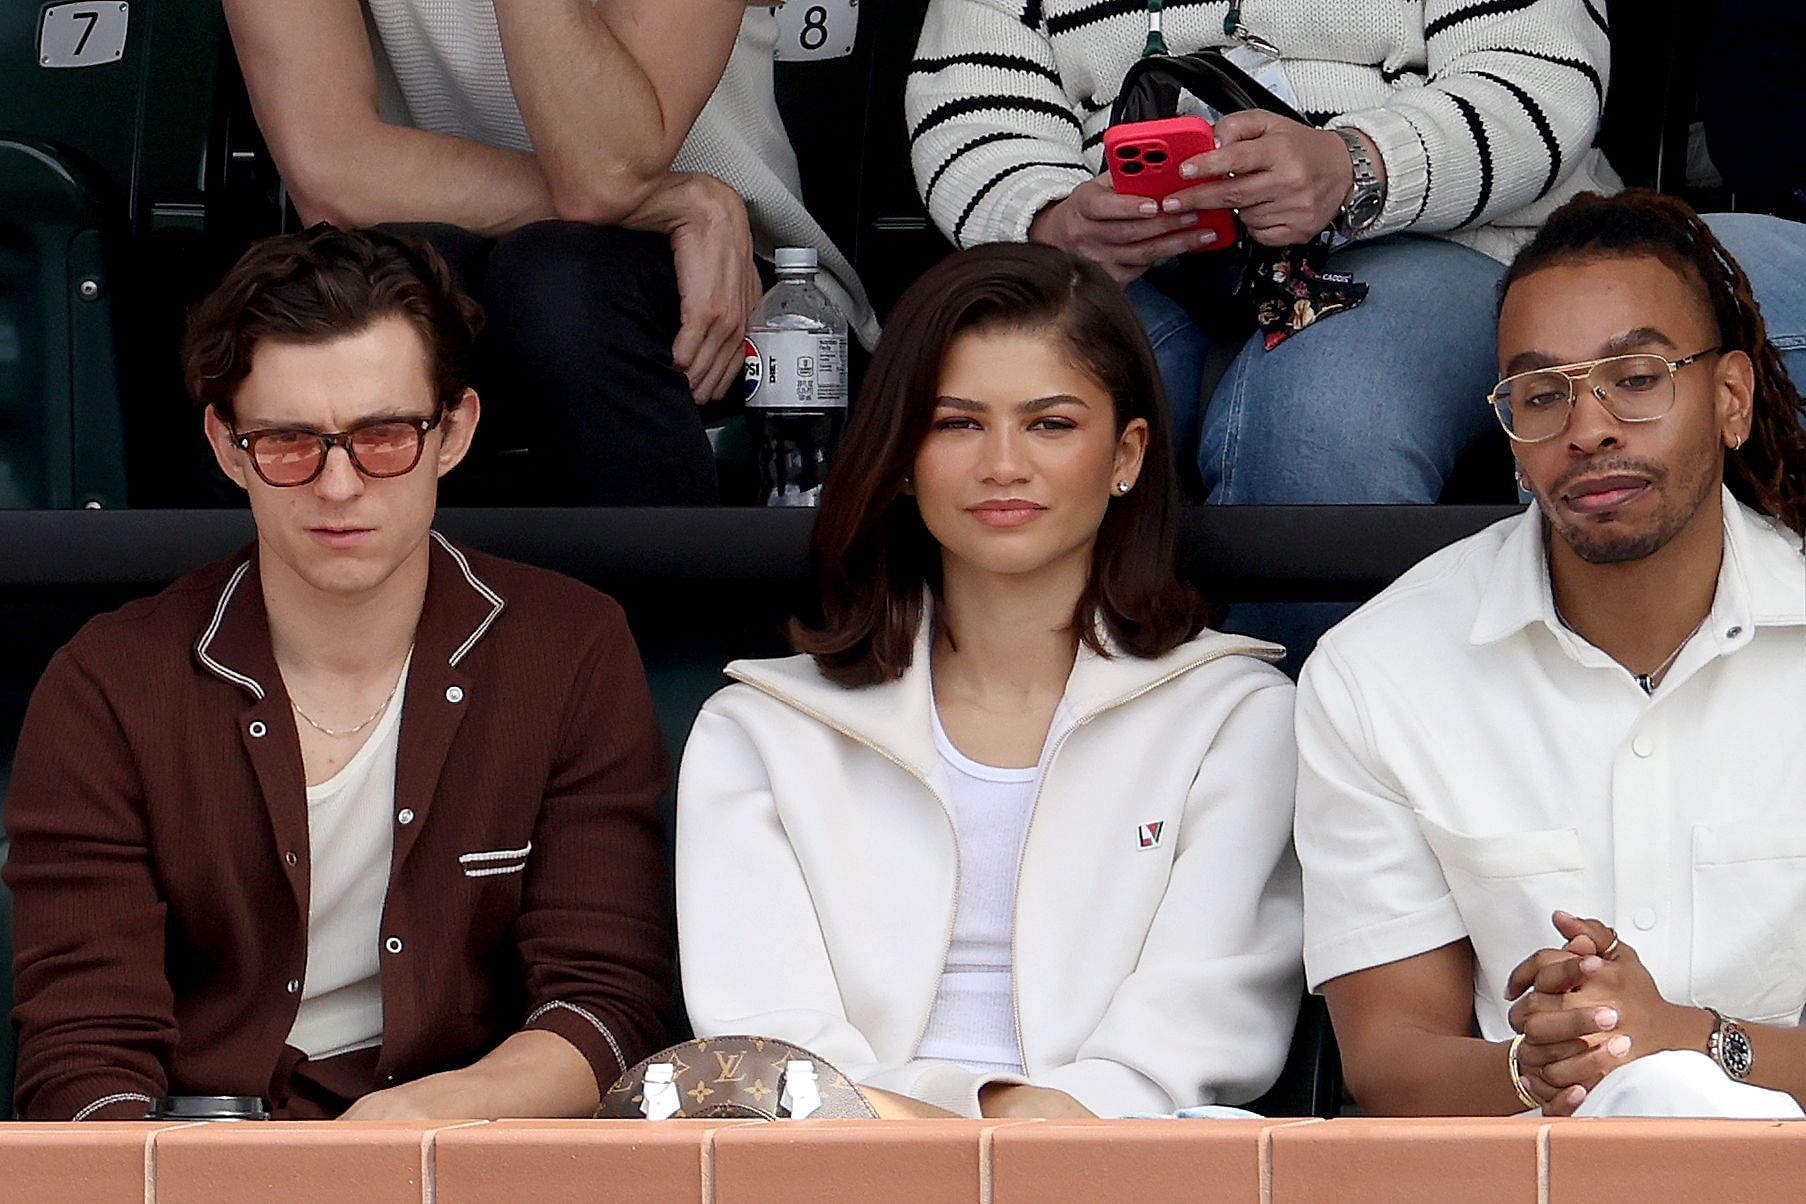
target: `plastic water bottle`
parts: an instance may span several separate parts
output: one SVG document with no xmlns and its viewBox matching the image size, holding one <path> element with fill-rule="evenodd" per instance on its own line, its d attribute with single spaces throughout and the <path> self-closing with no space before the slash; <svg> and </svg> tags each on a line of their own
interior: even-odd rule
<svg viewBox="0 0 1806 1204">
<path fill-rule="evenodd" d="M 822 478 L 846 423 L 848 325 L 815 282 L 819 259 L 813 248 L 781 248 L 776 251 L 777 280 L 754 315 L 746 337 L 746 419 L 756 459 L 762 496 L 770 506 L 817 506 Z"/>
</svg>

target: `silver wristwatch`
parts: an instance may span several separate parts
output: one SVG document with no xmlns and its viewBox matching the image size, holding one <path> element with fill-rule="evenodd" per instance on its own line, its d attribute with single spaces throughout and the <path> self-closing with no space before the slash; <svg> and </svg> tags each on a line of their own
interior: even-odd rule
<svg viewBox="0 0 1806 1204">
<path fill-rule="evenodd" d="M 1753 1068 L 1754 1052 L 1748 1033 L 1737 1021 L 1726 1018 L 1715 1010 L 1708 1008 L 1715 1021 L 1715 1028 L 1708 1040 L 1708 1053 L 1728 1077 L 1739 1082 L 1746 1082 Z"/>
<path fill-rule="evenodd" d="M 1385 189 L 1374 169 L 1373 161 L 1365 142 L 1352 130 L 1339 128 L 1332 131 L 1343 140 L 1349 152 L 1353 173 L 1353 189 L 1335 219 L 1334 229 L 1347 238 L 1359 237 L 1374 226 L 1383 211 L 1385 200 Z"/>
</svg>

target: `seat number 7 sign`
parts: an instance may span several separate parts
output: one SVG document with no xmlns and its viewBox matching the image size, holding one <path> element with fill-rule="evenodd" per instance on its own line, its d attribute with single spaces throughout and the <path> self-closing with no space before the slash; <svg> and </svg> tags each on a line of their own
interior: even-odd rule
<svg viewBox="0 0 1806 1204">
<path fill-rule="evenodd" d="M 123 58 L 129 25 L 129 0 L 103 0 L 99 2 L 49 4 L 41 12 L 38 41 L 38 64 L 45 68 L 78 68 L 114 63 Z"/>
<path fill-rule="evenodd" d="M 856 35 L 859 0 L 786 0 L 776 11 L 779 33 L 775 58 L 779 61 L 792 61 L 837 58 L 852 54 Z"/>
</svg>

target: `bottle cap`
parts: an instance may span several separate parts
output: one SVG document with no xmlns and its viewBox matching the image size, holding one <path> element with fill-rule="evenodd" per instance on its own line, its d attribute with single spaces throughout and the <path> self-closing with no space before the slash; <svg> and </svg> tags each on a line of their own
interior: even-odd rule
<svg viewBox="0 0 1806 1204">
<path fill-rule="evenodd" d="M 819 265 L 818 253 L 815 248 L 801 247 L 781 247 L 775 251 L 775 263 L 778 270 L 795 269 L 816 269 Z"/>
</svg>

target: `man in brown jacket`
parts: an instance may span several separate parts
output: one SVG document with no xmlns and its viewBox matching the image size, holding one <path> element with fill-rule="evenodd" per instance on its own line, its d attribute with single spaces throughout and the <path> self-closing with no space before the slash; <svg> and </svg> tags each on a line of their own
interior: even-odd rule
<svg viewBox="0 0 1806 1204">
<path fill-rule="evenodd" d="M 4 875 L 14 894 L 20 1115 L 34 1119 L 137 1118 L 162 1094 L 262 1095 L 276 1116 L 387 1119 L 588 1114 L 616 1075 L 657 1045 L 670 986 L 669 923 L 655 803 L 667 771 L 641 664 L 617 604 L 560 576 L 462 550 L 431 531 L 438 479 L 467 452 L 479 405 L 465 381 L 478 314 L 428 248 L 392 236 L 317 228 L 255 246 L 193 317 L 183 358 L 219 466 L 247 492 L 258 532 L 254 547 L 90 624 L 51 661 L 26 714 L 5 814 L 13 848 Z"/>
</svg>

